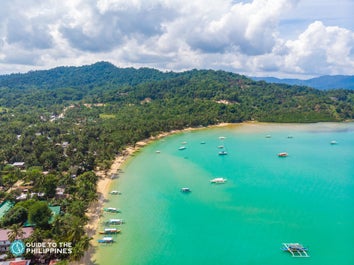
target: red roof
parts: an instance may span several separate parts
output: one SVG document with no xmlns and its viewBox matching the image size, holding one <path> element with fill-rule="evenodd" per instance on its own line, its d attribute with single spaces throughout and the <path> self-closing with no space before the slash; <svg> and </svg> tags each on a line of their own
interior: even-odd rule
<svg viewBox="0 0 354 265">
<path fill-rule="evenodd" d="M 29 261 L 25 260 L 20 260 L 22 261 L 12 261 L 8 264 L 11 265 L 27 265 L 28 263 L 27 262 Z"/>
<path fill-rule="evenodd" d="M 7 241 L 8 239 L 8 232 L 12 230 L 9 229 L 0 229 L 0 241 Z M 24 233 L 23 238 L 24 239 L 29 238 L 30 236 L 33 232 L 33 228 L 31 227 L 26 227 L 22 228 L 22 229 Z"/>
</svg>

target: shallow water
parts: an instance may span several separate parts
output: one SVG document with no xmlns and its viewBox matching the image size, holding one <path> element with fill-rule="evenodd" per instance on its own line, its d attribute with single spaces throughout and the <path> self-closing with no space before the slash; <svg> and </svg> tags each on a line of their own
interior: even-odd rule
<svg viewBox="0 0 354 265">
<path fill-rule="evenodd" d="M 354 265 L 354 191 L 354 123 L 341 124 L 321 123 L 303 125 L 249 124 L 185 132 L 162 139 L 147 146 L 125 164 L 124 171 L 112 185 L 112 190 L 120 190 L 123 195 L 110 195 L 105 207 L 117 207 L 123 211 L 119 214 L 105 213 L 102 221 L 112 218 L 122 218 L 127 222 L 120 226 L 122 233 L 113 237 L 117 241 L 109 246 L 99 246 L 95 259 L 97 264 L 143 265 L 201 264 L 205 265 L 254 264 L 293 264 Z M 299 242 L 309 247 L 310 258 L 293 258 L 280 250 L 281 242 Z M 228 179 L 227 183 L 218 185 L 212 184 L 208 181 L 216 176 Z M 218 156 L 219 145 L 224 145 L 228 155 Z M 188 187 L 193 191 L 188 194 L 179 192 L 181 187 Z M 285 158 L 278 158 L 278 152 L 286 152 L 290 155 Z M 186 150 L 177 150 L 182 145 L 186 146 Z M 331 145 L 331 140 L 336 140 L 339 144 Z M 227 137 L 220 141 L 219 136 Z"/>
</svg>

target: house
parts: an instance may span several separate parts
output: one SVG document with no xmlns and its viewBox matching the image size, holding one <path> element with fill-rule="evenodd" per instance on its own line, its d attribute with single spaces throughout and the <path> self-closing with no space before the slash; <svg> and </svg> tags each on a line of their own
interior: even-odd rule
<svg viewBox="0 0 354 265">
<path fill-rule="evenodd" d="M 8 229 L 0 229 L 0 253 L 4 253 L 8 251 L 9 251 L 9 247 L 11 243 L 9 240 L 8 235 L 8 233 L 12 230 Z M 33 228 L 31 227 L 25 227 L 21 229 L 24 233 L 22 237 L 24 239 L 26 239 L 30 237 L 33 232 Z M 0 264 L 1 265 L 1 262 Z"/>
<path fill-rule="evenodd" d="M 10 201 L 7 200 L 7 201 L 2 202 L 0 205 L 0 220 L 14 205 L 14 203 Z"/>
<path fill-rule="evenodd" d="M 20 168 L 21 169 L 25 168 L 25 162 L 15 162 L 11 165 L 14 167 Z"/>
<path fill-rule="evenodd" d="M 56 190 L 56 197 L 59 198 L 65 198 L 66 196 L 65 192 L 65 188 L 61 187 L 57 187 Z"/>
<path fill-rule="evenodd" d="M 0 265 L 29 265 L 31 261 L 32 260 L 24 260 L 21 258 L 16 258 L 15 260 L 7 261 L 0 262 Z"/>
</svg>

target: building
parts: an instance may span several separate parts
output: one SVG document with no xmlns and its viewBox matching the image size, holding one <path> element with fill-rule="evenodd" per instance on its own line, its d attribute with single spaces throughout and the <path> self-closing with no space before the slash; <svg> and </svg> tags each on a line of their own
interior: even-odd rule
<svg viewBox="0 0 354 265">
<path fill-rule="evenodd" d="M 7 261 L 0 262 L 0 265 L 29 265 L 31 261 L 29 260 L 24 260 L 20 258 L 16 258 L 15 260 Z"/>
<path fill-rule="evenodd" d="M 8 229 L 0 229 L 0 253 L 4 253 L 8 251 L 11 244 L 10 240 L 9 242 L 8 233 L 12 230 Z M 22 239 L 26 239 L 30 237 L 33 232 L 33 228 L 31 227 L 24 227 L 26 228 L 22 228 L 22 229 L 24 233 L 22 237 Z M 1 265 L 1 262 L 0 264 Z"/>
</svg>

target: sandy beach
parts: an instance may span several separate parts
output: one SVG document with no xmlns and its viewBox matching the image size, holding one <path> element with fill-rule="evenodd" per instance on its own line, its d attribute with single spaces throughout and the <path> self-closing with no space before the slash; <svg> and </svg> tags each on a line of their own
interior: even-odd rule
<svg viewBox="0 0 354 265">
<path fill-rule="evenodd" d="M 133 146 L 127 147 L 120 155 L 116 156 L 109 170 L 103 171 L 94 171 L 99 176 L 99 180 L 97 184 L 97 188 L 98 200 L 92 204 L 88 211 L 87 215 L 89 219 L 86 229 L 88 236 L 94 237 L 98 229 L 102 212 L 103 206 L 107 199 L 110 190 L 110 186 L 112 182 L 111 175 L 117 173 L 128 159 L 136 152 L 143 147 L 154 141 L 173 134 L 197 130 L 208 128 L 217 127 L 239 126 L 243 128 L 242 130 L 253 132 L 262 131 L 266 131 L 271 127 L 277 126 L 281 128 L 283 127 L 287 128 L 291 127 L 295 131 L 304 128 L 296 124 L 274 124 L 255 122 L 248 122 L 236 124 L 224 123 L 219 124 L 206 127 L 188 128 L 181 130 L 174 130 L 160 134 L 138 142 Z M 75 265 L 82 264 L 96 264 L 94 260 L 95 253 L 95 249 L 98 245 L 95 240 L 92 240 L 91 245 L 92 245 L 80 262 L 70 263 Z M 317 124 L 320 130 L 332 126 L 328 122 L 323 124 Z M 241 126 L 243 125 L 249 125 L 247 126 Z"/>
<path fill-rule="evenodd" d="M 92 238 L 96 233 L 99 226 L 100 220 L 102 216 L 102 212 L 103 206 L 107 199 L 110 190 L 110 186 L 112 182 L 111 175 L 117 173 L 124 163 L 136 152 L 141 148 L 154 141 L 165 137 L 173 134 L 195 130 L 202 129 L 205 127 L 201 128 L 188 128 L 181 130 L 173 130 L 169 132 L 161 133 L 157 136 L 153 136 L 148 139 L 143 140 L 136 143 L 135 146 L 130 146 L 125 149 L 120 155 L 116 156 L 112 164 L 110 169 L 105 171 L 99 170 L 95 171 L 96 175 L 99 176 L 99 180 L 97 184 L 97 188 L 98 200 L 92 204 L 88 210 L 87 214 L 89 221 L 86 227 L 87 235 Z M 91 244 L 89 249 L 85 254 L 83 258 L 78 262 L 74 262 L 70 264 L 77 265 L 81 265 L 96 264 L 94 260 L 95 248 L 99 245 L 92 239 Z M 232 124 L 223 123 L 210 127 L 221 126 L 228 126 Z"/>
</svg>

